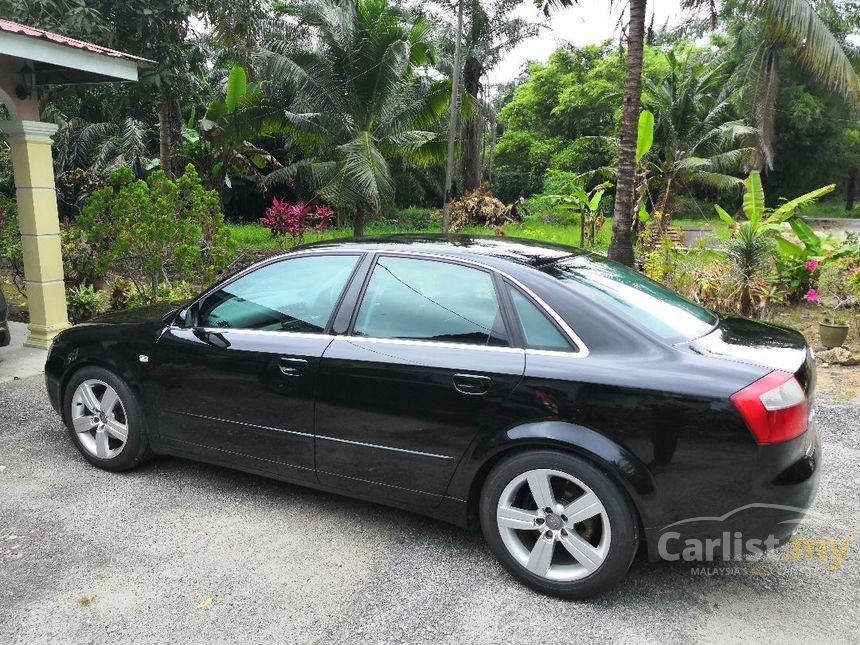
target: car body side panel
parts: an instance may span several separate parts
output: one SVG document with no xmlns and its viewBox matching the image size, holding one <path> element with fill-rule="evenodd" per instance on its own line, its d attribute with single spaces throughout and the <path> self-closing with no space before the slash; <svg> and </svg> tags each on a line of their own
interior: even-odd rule
<svg viewBox="0 0 860 645">
<path fill-rule="evenodd" d="M 734 503 L 747 497 L 756 465 L 756 444 L 728 398 L 738 378 L 755 380 L 755 373 L 749 374 L 747 366 L 700 361 L 699 378 L 688 377 L 696 359 L 671 349 L 652 352 L 644 351 L 620 365 L 617 360 L 596 354 L 577 361 L 558 353 L 527 352 L 525 377 L 507 402 L 511 417 L 521 420 L 518 425 L 495 434 L 482 436 L 472 445 L 449 488 L 450 496 L 468 500 L 473 478 L 486 461 L 502 450 L 531 443 L 568 447 L 608 468 L 623 484 L 637 508 L 646 528 L 659 525 L 703 511 L 724 512 Z"/>
<path fill-rule="evenodd" d="M 523 351 L 518 349 L 492 349 L 479 346 L 443 346 L 437 343 L 381 342 L 377 340 L 338 336 L 323 355 L 316 407 L 316 462 L 320 479 L 334 486 L 367 488 L 368 492 L 387 484 L 391 496 L 412 500 L 419 506 L 438 506 L 458 462 L 475 434 L 510 424 L 510 408 L 504 403 L 521 378 L 525 364 Z M 467 373 L 492 382 L 489 391 L 478 395 L 461 393 L 455 389 L 454 376 L 459 373 Z"/>
</svg>

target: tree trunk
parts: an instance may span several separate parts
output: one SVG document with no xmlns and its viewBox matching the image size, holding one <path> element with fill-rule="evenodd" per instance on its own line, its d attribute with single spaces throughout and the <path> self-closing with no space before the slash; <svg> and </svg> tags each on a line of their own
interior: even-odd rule
<svg viewBox="0 0 860 645">
<path fill-rule="evenodd" d="M 661 235 L 665 234 L 671 220 L 674 200 L 674 193 L 673 178 L 670 177 L 665 180 L 659 196 L 655 211 L 659 214 L 659 227 Z"/>
<path fill-rule="evenodd" d="M 463 186 L 464 193 L 469 192 L 477 188 L 481 180 L 480 163 L 481 123 L 481 114 L 475 113 L 472 118 L 464 123 L 462 142 Z M 470 57 L 465 60 L 463 72 L 463 79 L 464 91 L 477 100 L 480 90 L 480 80 L 482 73 L 481 63 L 477 59 Z"/>
<path fill-rule="evenodd" d="M 175 178 L 176 168 L 174 150 L 181 145 L 181 109 L 177 98 L 163 93 L 159 113 L 159 155 L 161 168 L 169 178 Z"/>
<path fill-rule="evenodd" d="M 852 167 L 849 171 L 846 182 L 846 204 L 845 206 L 846 212 L 852 212 L 853 210 L 856 197 L 858 173 L 860 173 L 856 167 Z"/>
<path fill-rule="evenodd" d="M 360 237 L 364 235 L 365 204 L 359 202 L 357 205 L 356 211 L 354 219 L 354 237 Z"/>
<path fill-rule="evenodd" d="M 630 0 L 629 5 L 630 18 L 628 30 L 625 84 L 620 129 L 620 149 L 611 242 L 608 254 L 609 258 L 633 267 L 632 229 L 636 174 L 635 153 L 636 149 L 642 75 L 645 15 L 646 11 L 646 0 Z"/>
<path fill-rule="evenodd" d="M 458 116 L 460 73 L 462 50 L 463 10 L 464 0 L 458 0 L 456 38 L 452 79 L 452 91 L 449 112 L 447 158 L 444 191 L 442 231 L 445 235 L 449 233 L 450 215 L 450 205 L 452 197 L 453 167 L 455 152 L 455 144 Z"/>
</svg>

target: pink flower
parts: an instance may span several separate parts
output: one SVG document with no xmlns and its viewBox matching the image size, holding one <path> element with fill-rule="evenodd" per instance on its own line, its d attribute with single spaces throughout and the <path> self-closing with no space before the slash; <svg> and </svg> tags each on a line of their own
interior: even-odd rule
<svg viewBox="0 0 860 645">
<path fill-rule="evenodd" d="M 819 263 L 819 261 L 815 259 L 811 259 L 806 261 L 805 266 L 808 271 L 813 272 L 814 272 L 817 267 Z"/>
<path fill-rule="evenodd" d="M 820 296 L 816 290 L 812 288 L 810 288 L 803 298 L 809 302 L 816 302 L 816 303 L 820 302 Z"/>
</svg>

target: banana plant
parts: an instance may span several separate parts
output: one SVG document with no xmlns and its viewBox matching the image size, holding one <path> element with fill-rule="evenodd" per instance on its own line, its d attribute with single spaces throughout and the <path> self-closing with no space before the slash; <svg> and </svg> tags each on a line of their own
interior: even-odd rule
<svg viewBox="0 0 860 645">
<path fill-rule="evenodd" d="M 244 68 L 239 65 L 233 65 L 226 80 L 223 97 L 217 97 L 210 102 L 202 119 L 198 120 L 199 141 L 189 141 L 191 145 L 197 147 L 206 167 L 210 185 L 218 191 L 224 203 L 224 190 L 232 188 L 232 176 L 243 176 L 259 184 L 263 182 L 265 169 L 282 169 L 282 164 L 272 154 L 255 142 L 275 134 L 289 134 L 295 137 L 300 130 L 306 132 L 310 126 L 308 119 L 268 105 L 258 83 L 249 83 Z"/>
<path fill-rule="evenodd" d="M 824 186 L 782 204 L 773 210 L 765 207 L 765 197 L 759 172 L 753 170 L 745 181 L 742 208 L 747 220 L 739 223 L 722 207 L 715 203 L 715 209 L 719 217 L 734 228 L 733 238 L 727 243 L 727 252 L 740 269 L 740 306 L 742 315 L 750 315 L 753 311 L 753 293 L 755 282 L 766 269 L 773 252 L 772 240 L 775 240 L 779 254 L 799 260 L 822 254 L 822 240 L 797 214 L 798 208 L 811 203 L 834 190 L 835 185 Z M 799 246 L 781 235 L 787 222 L 804 246 Z M 782 262 L 778 256 L 777 265 L 797 265 L 797 261 L 789 263 Z M 782 267 L 781 274 L 790 272 Z"/>
<path fill-rule="evenodd" d="M 749 228 L 744 233 L 753 237 L 758 237 L 784 230 L 787 222 L 800 241 L 810 249 L 821 248 L 821 240 L 806 222 L 796 215 L 799 208 L 814 202 L 835 189 L 835 183 L 814 190 L 782 204 L 774 209 L 768 209 L 765 205 L 765 197 L 759 171 L 752 171 L 744 182 L 744 192 L 742 209 L 748 221 L 739 223 L 724 209 L 719 204 L 715 204 L 715 210 L 720 218 L 734 228 L 736 234 L 743 227 Z M 803 248 L 778 235 L 777 240 L 781 250 L 789 252 L 794 249 L 802 254 Z"/>
</svg>

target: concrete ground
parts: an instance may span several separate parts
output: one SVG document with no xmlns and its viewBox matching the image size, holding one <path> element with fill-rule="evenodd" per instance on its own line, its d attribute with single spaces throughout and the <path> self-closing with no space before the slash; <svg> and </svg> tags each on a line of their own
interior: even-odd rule
<svg viewBox="0 0 860 645">
<path fill-rule="evenodd" d="M 26 347 L 22 346 L 27 335 L 27 325 L 21 322 L 9 321 L 11 340 L 8 346 L 0 348 L 0 384 L 5 382 L 32 376 L 43 373 L 47 352 L 44 350 Z"/>
<path fill-rule="evenodd" d="M 824 474 L 814 511 L 826 521 L 806 524 L 802 530 L 812 536 L 851 541 L 847 557 L 836 571 L 830 561 L 783 561 L 778 554 L 760 563 L 742 563 L 729 575 L 693 574 L 689 565 L 637 561 L 617 590 L 588 602 L 568 602 L 539 595 L 517 584 L 496 564 L 480 536 L 419 516 L 223 469 L 173 458 L 160 458 L 127 474 L 112 474 L 92 468 L 80 457 L 45 398 L 40 376 L 0 384 L 0 642 L 5 643 L 459 643 L 592 642 L 635 643 L 857 642 L 860 613 L 860 407 L 823 401 L 818 404 L 824 442 Z"/>
</svg>

